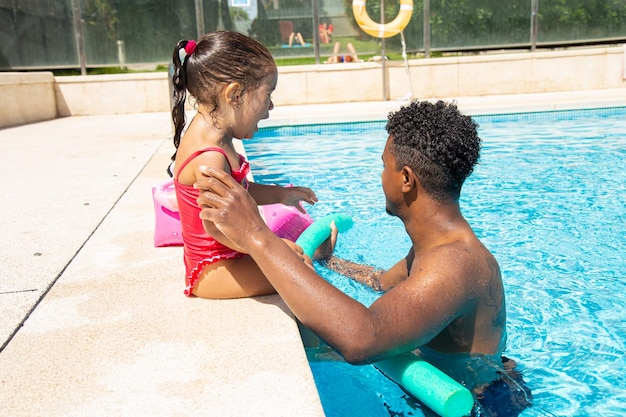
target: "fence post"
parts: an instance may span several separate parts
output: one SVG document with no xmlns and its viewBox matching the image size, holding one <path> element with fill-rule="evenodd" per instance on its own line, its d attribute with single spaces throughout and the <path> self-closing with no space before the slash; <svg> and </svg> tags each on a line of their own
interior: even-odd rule
<svg viewBox="0 0 626 417">
<path fill-rule="evenodd" d="M 315 60 L 315 64 L 320 64 L 320 46 L 319 41 L 320 43 L 319 30 L 319 5 L 318 0 L 311 0 L 313 14 L 312 18 L 313 34 L 313 41 Z"/>
<path fill-rule="evenodd" d="M 196 27 L 197 35 L 197 39 L 198 39 L 203 35 L 204 35 L 205 30 L 204 29 L 204 22 L 203 1 L 201 0 L 195 0 Z"/>
<path fill-rule="evenodd" d="M 80 7 L 79 0 L 72 0 L 71 3 L 73 14 L 74 32 L 77 49 L 78 58 L 81 72 L 81 75 L 86 75 L 86 56 L 85 51 L 84 40 L 82 30 L 82 19 Z"/>
<path fill-rule="evenodd" d="M 382 61 L 381 59 L 382 67 L 382 81 L 383 101 L 389 100 L 389 96 L 387 82 L 386 58 L 385 43 L 385 38 L 381 36 L 381 51 Z M 384 0 L 380 0 L 380 13 L 381 25 L 385 25 L 384 6 Z"/>
<path fill-rule="evenodd" d="M 537 38 L 537 34 L 538 12 L 538 4 L 539 0 L 531 0 L 531 15 L 530 30 L 531 34 L 530 38 L 531 48 L 531 52 L 534 52 L 536 48 Z"/>
<path fill-rule="evenodd" d="M 424 0 L 423 5 L 423 35 L 424 57 L 429 59 L 430 51 L 430 0 Z"/>
</svg>

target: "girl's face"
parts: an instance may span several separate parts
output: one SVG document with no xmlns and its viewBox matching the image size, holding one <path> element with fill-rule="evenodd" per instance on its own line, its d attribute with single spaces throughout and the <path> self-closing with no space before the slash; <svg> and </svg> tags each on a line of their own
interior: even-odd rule
<svg viewBox="0 0 626 417">
<path fill-rule="evenodd" d="M 240 139 L 251 139 L 258 129 L 258 121 L 269 118 L 269 113 L 274 107 L 271 96 L 276 87 L 278 74 L 275 68 L 274 71 L 263 79 L 259 87 L 244 94 L 241 107 L 237 113 L 235 123 L 233 127 L 233 136 Z"/>
</svg>

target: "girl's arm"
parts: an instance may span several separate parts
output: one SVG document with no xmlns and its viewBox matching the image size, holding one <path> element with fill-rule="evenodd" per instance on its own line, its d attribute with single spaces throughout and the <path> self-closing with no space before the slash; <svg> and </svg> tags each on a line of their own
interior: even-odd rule
<svg viewBox="0 0 626 417">
<path fill-rule="evenodd" d="M 306 187 L 284 187 L 273 185 L 268 185 L 251 182 L 249 184 L 248 192 L 254 199 L 258 205 L 264 205 L 278 203 L 296 207 L 298 210 L 303 211 L 300 205 L 300 201 L 304 201 L 310 204 L 314 204 L 318 200 L 314 192 L 310 189 Z"/>
<path fill-rule="evenodd" d="M 202 177 L 202 173 L 198 170 L 200 165 L 209 166 L 220 169 L 226 172 L 230 172 L 230 166 L 225 156 L 218 152 L 205 152 L 194 159 L 179 173 L 178 180 L 182 183 L 189 184 L 193 184 L 197 179 Z M 202 223 L 205 231 L 208 235 L 212 237 L 222 244 L 230 248 L 234 248 L 235 244 L 228 238 L 215 226 L 213 222 L 203 219 Z"/>
</svg>

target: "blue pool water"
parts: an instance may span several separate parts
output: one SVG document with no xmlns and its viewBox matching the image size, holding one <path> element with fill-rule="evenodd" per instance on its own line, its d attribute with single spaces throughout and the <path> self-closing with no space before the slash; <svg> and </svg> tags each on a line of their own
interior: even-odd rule
<svg viewBox="0 0 626 417">
<path fill-rule="evenodd" d="M 460 208 L 478 235 L 500 262 L 507 298 L 509 339 L 505 355 L 517 361 L 533 396 L 533 406 L 523 412 L 521 416 L 626 416 L 626 279 L 626 171 L 626 108 L 604 109 L 475 117 L 484 145 L 480 163 L 464 186 Z M 340 236 L 336 252 L 338 256 L 383 268 L 391 266 L 408 252 L 409 242 L 400 221 L 385 214 L 380 175 L 382 168 L 380 157 L 386 138 L 383 122 L 269 128 L 263 129 L 245 145 L 257 182 L 304 185 L 316 190 L 320 203 L 308 208 L 313 218 L 339 212 L 351 214 L 356 221 L 353 228 Z M 422 412 L 405 393 L 370 366 L 354 366 L 339 362 L 320 361 L 311 355 L 310 362 L 327 416 L 422 416 Z M 368 305 L 377 295 L 365 287 L 319 267 L 318 272 L 348 294 Z"/>
</svg>

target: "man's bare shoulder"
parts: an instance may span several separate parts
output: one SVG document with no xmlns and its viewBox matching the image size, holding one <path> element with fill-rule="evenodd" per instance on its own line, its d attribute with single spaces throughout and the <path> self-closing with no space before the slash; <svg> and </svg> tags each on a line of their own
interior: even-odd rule
<svg viewBox="0 0 626 417">
<path fill-rule="evenodd" d="M 504 301 L 503 288 L 498 265 L 491 253 L 479 242 L 451 241 L 431 248 L 416 255 L 407 280 L 402 283 L 395 302 L 406 305 L 418 305 L 418 310 L 412 306 L 411 311 L 430 315 L 427 326 L 421 330 L 429 330 L 438 336 L 430 340 L 423 341 L 433 349 L 444 352 L 465 352 L 474 349 L 478 352 L 496 352 L 499 348 L 504 320 Z"/>
<path fill-rule="evenodd" d="M 452 285 L 459 289 L 464 287 L 473 288 L 478 284 L 486 284 L 493 279 L 495 273 L 499 278 L 499 268 L 497 268 L 497 261 L 484 245 L 477 238 L 467 238 L 444 241 L 429 248 L 416 253 L 413 263 L 409 272 L 409 278 L 417 282 L 434 279 L 443 281 L 444 285 Z"/>
</svg>

